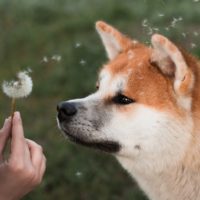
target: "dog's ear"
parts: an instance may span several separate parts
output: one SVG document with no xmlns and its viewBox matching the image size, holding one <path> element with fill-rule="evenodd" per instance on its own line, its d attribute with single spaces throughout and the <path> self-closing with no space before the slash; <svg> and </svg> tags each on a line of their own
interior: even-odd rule
<svg viewBox="0 0 200 200">
<path fill-rule="evenodd" d="M 183 55 L 176 45 L 174 44 L 165 37 L 161 35 L 157 34 L 154 34 L 151 39 L 151 42 L 153 46 L 153 52 L 151 57 L 151 61 L 155 63 L 160 69 L 163 73 L 174 77 L 174 88 L 175 92 L 179 95 L 186 96 L 190 93 L 193 87 L 194 83 L 194 76 L 192 71 L 188 66 L 185 60 Z"/>
<path fill-rule="evenodd" d="M 121 33 L 117 30 L 111 26 L 102 21 L 98 21 L 97 23 L 96 21 L 96 28 L 101 38 L 104 45 L 109 59 L 111 60 L 115 58 L 119 53 L 124 51 L 132 46 L 133 44 L 132 40 L 128 38 Z"/>
</svg>

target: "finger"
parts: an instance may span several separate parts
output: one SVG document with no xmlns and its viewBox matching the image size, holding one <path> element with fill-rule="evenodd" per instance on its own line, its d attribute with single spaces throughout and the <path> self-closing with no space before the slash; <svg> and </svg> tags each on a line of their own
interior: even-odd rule
<svg viewBox="0 0 200 200">
<path fill-rule="evenodd" d="M 3 153 L 7 142 L 11 131 L 11 118 L 7 118 L 5 121 L 3 126 L 1 130 L 0 131 L 0 161 L 2 162 L 4 160 L 4 156 Z"/>
<path fill-rule="evenodd" d="M 15 158 L 20 159 L 24 159 L 24 154 L 29 150 L 25 149 L 27 148 L 27 146 L 25 142 L 23 127 L 21 117 L 19 112 L 15 112 L 13 117 L 12 126 L 12 130 L 11 137 L 12 135 L 11 144 L 11 152 L 10 159 Z"/>
<path fill-rule="evenodd" d="M 42 163 L 40 169 L 39 174 L 39 178 L 41 181 L 43 177 L 46 170 L 46 157 L 43 155 Z"/>
<path fill-rule="evenodd" d="M 3 126 L 1 130 L 0 131 L 0 155 L 1 155 L 4 149 L 9 136 L 11 131 L 11 118 L 7 118 L 5 121 Z"/>
<path fill-rule="evenodd" d="M 43 156 L 44 158 L 42 147 L 35 142 L 31 140 L 27 139 L 26 140 L 26 141 L 30 151 L 30 155 L 33 167 L 37 170 L 39 170 L 41 167 L 43 160 Z"/>
<path fill-rule="evenodd" d="M 29 147 L 31 153 L 32 165 L 34 167 L 36 176 L 35 177 L 35 182 L 38 186 L 39 182 L 40 184 L 44 175 L 44 173 L 46 169 L 46 158 L 43 153 L 43 151 L 40 145 L 39 145 L 35 142 L 31 140 L 27 139 L 26 140 L 26 141 Z"/>
</svg>

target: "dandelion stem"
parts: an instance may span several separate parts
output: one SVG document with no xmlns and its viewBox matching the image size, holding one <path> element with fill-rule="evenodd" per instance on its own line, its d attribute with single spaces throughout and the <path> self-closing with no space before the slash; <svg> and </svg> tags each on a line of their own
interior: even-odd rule
<svg viewBox="0 0 200 200">
<path fill-rule="evenodd" d="M 14 98 L 12 98 L 11 109 L 11 117 L 13 118 L 16 107 L 16 99 Z"/>
</svg>

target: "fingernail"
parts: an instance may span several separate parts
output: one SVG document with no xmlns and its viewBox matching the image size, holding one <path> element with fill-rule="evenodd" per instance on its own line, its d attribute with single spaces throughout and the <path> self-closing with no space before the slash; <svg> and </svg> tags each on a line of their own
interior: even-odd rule
<svg viewBox="0 0 200 200">
<path fill-rule="evenodd" d="M 14 115 L 15 119 L 20 120 L 21 119 L 20 112 L 19 113 L 18 111 L 14 113 Z"/>
<path fill-rule="evenodd" d="M 7 124 L 8 120 L 8 118 L 6 118 L 4 122 L 3 127 Z"/>
<path fill-rule="evenodd" d="M 7 127 L 10 121 L 10 118 L 6 118 L 4 122 L 3 127 Z"/>
</svg>

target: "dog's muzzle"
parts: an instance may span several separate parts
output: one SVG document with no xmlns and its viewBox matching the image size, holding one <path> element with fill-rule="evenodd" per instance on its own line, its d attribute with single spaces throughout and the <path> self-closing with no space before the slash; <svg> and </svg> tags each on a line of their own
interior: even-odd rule
<svg viewBox="0 0 200 200">
<path fill-rule="evenodd" d="M 88 121 L 87 123 L 84 121 L 81 123 L 77 123 L 78 120 L 82 112 L 85 112 L 86 108 L 79 103 L 64 101 L 66 102 L 62 102 L 57 105 L 57 113 L 58 111 L 57 117 L 59 122 L 59 126 L 62 131 L 63 131 L 65 135 L 67 135 L 70 140 L 74 142 L 85 146 L 94 148 L 102 150 L 106 152 L 112 153 L 116 153 L 120 150 L 120 146 L 119 143 L 105 139 L 96 139 L 95 136 L 92 140 L 90 135 L 88 137 L 88 133 L 84 132 L 87 130 L 89 132 L 93 132 L 97 131 L 97 128 L 99 128 L 99 124 L 97 127 L 98 122 L 97 122 L 93 119 Z M 82 125 L 85 124 L 85 126 L 81 127 L 80 129 L 80 124 Z M 92 124 L 92 120 L 94 121 Z"/>
</svg>

